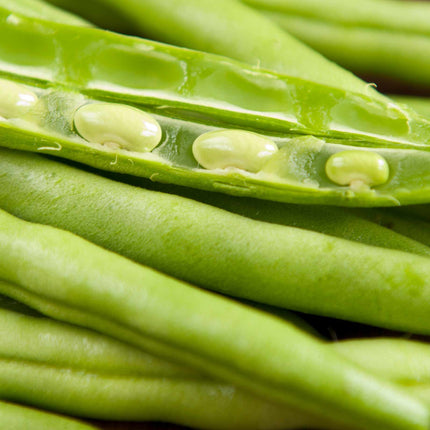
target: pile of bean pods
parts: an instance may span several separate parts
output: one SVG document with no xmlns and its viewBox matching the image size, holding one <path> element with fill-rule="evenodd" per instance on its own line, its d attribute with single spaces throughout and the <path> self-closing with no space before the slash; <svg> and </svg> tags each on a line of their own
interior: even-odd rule
<svg viewBox="0 0 430 430">
<path fill-rule="evenodd" d="M 0 428 L 10 430 L 89 430 L 115 428 L 152 429 L 150 422 L 170 423 L 176 428 L 211 430 L 430 430 L 430 100 L 406 95 L 387 96 L 329 59 L 383 83 L 403 80 L 423 95 L 430 82 L 430 4 L 394 0 L 216 0 L 0 0 Z"/>
</svg>

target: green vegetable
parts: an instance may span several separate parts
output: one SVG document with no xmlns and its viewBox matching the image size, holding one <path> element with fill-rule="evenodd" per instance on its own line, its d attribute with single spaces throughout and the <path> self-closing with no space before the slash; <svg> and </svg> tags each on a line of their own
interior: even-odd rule
<svg viewBox="0 0 430 430">
<path fill-rule="evenodd" d="M 82 417 L 117 420 L 156 420 L 173 422 L 198 428 L 247 429 L 251 428 L 278 429 L 295 428 L 312 423 L 299 414 L 252 396 L 234 387 L 211 380 L 183 367 L 177 366 L 110 338 L 91 331 L 56 321 L 0 309 L 0 398 L 11 397 L 27 404 Z"/>
<path fill-rule="evenodd" d="M 0 422 L 3 428 L 17 430 L 26 430 L 30 429 L 35 430 L 58 429 L 65 430 L 96 430 L 92 426 L 69 419 L 44 412 L 0 401 Z"/>
<path fill-rule="evenodd" d="M 77 16 L 50 5 L 46 2 L 41 0 L 0 0 L 0 7 L 8 9 L 12 14 L 9 18 L 10 21 L 19 20 L 19 17 L 14 15 L 15 13 L 21 15 L 31 18 L 47 20 L 60 23 L 77 26 L 91 26 L 90 23 Z"/>
<path fill-rule="evenodd" d="M 410 206 L 398 208 L 384 209 L 365 209 L 367 210 L 357 209 L 353 210 L 354 214 L 391 230 L 416 241 L 420 242 L 426 246 L 430 246 L 430 224 L 421 218 L 418 213 L 414 216 L 413 212 L 419 208 L 423 208 L 427 205 L 421 206 Z M 411 248 L 410 252 L 416 252 Z"/>
<path fill-rule="evenodd" d="M 429 292 L 429 269 L 428 258 L 393 250 L 364 245 L 296 228 L 251 220 L 195 201 L 172 195 L 145 190 L 119 183 L 27 153 L 21 153 L 2 149 L 0 153 L 0 207 L 28 220 L 52 225 L 72 231 L 104 247 L 125 255 L 132 259 L 198 285 L 234 296 L 296 310 L 347 319 L 380 326 L 422 333 L 429 333 L 428 311 L 425 298 Z"/>
<path fill-rule="evenodd" d="M 4 398 L 14 393 L 15 398 L 19 397 L 20 401 L 53 410 L 60 410 L 77 416 L 103 419 L 146 420 L 168 421 L 199 428 L 247 429 L 252 428 L 277 429 L 296 428 L 312 422 L 299 414 L 255 397 L 233 387 L 209 379 L 183 367 L 177 366 L 117 341 L 88 330 L 44 318 L 30 316 L 2 309 L 0 313 L 1 328 L 0 347 L 0 396 Z"/>
<path fill-rule="evenodd" d="M 377 98 L 382 96 L 353 75 L 331 62 L 284 32 L 269 20 L 235 0 L 218 0 L 214 2 L 207 0 L 126 0 L 119 2 L 112 0 L 49 0 L 49 2 L 74 12 L 89 19 L 101 27 L 117 30 L 122 29 L 146 37 L 150 37 L 171 44 L 234 58 L 265 70 L 273 70 L 285 75 L 295 77 L 327 86 L 355 92 Z M 109 16 L 116 15 L 115 23 Z"/>
<path fill-rule="evenodd" d="M 217 382 L 112 339 L 88 330 L 38 316 L 27 315 L 32 311 L 1 298 L 0 319 L 0 397 L 5 398 L 13 393 L 15 399 L 52 410 L 60 410 L 74 415 L 105 419 L 162 420 L 200 428 L 244 428 L 284 429 L 318 425 L 299 413 L 254 397 L 234 387 Z M 430 377 L 428 345 L 400 339 L 373 339 L 337 342 L 326 344 L 357 364 L 381 377 L 405 384 L 427 384 Z"/>
<path fill-rule="evenodd" d="M 398 103 L 407 105 L 412 108 L 417 112 L 425 117 L 430 118 L 430 100 L 429 98 L 399 95 L 391 95 L 390 97 Z"/>
<path fill-rule="evenodd" d="M 274 401 L 290 405 L 321 419 L 322 424 L 348 425 L 357 428 L 426 429 L 429 421 L 428 411 L 420 403 L 392 385 L 369 376 L 342 359 L 318 340 L 279 319 L 200 290 L 136 264 L 122 257 L 104 250 L 67 232 L 50 227 L 27 223 L 2 211 L 0 215 L 0 237 L 2 245 L 0 263 L 0 278 L 15 285 L 0 283 L 2 293 L 24 302 L 50 316 L 92 328 L 134 344 L 158 356 L 176 360 Z"/>
<path fill-rule="evenodd" d="M 73 27 L 47 21 L 36 21 L 21 17 L 18 23 L 9 23 L 9 10 L 0 8 L 0 33 L 13 42 L 0 48 L 0 71 L 11 95 L 4 107 L 10 117 L 0 123 L 0 145 L 55 155 L 82 162 L 98 168 L 147 177 L 156 180 L 233 194 L 300 203 L 321 203 L 359 206 L 392 205 L 426 202 L 430 200 L 428 121 L 371 91 L 366 94 L 260 70 L 223 58 L 87 28 Z M 265 163 L 237 163 L 234 169 L 201 169 L 192 152 L 192 143 L 208 133 L 222 130 L 226 133 L 258 133 L 263 140 L 270 139 L 280 150 L 263 156 Z M 385 158 L 390 171 L 388 182 L 369 188 L 355 189 L 332 182 L 326 175 L 324 166 L 333 154 L 365 145 L 370 156 Z M 124 125 L 125 104 L 133 105 L 132 114 L 146 117 L 155 129 L 153 139 L 149 144 L 128 145 L 129 141 L 141 131 L 139 124 L 129 129 Z M 16 118 L 16 95 L 29 93 L 38 97 L 33 107 Z M 109 112 L 95 122 L 84 120 L 84 112 L 101 107 Z M 304 137 L 301 133 L 320 135 L 320 138 Z M 105 123 L 110 129 L 105 136 Z M 89 60 L 83 63 L 82 54 Z"/>
<path fill-rule="evenodd" d="M 264 14 L 289 33 L 335 62 L 355 72 L 380 80 L 387 77 L 402 81 L 426 86 L 430 84 L 429 74 L 430 70 L 429 51 L 430 53 L 430 7 L 427 2 L 384 0 L 327 0 L 323 2 L 316 0 L 241 0 Z"/>
</svg>

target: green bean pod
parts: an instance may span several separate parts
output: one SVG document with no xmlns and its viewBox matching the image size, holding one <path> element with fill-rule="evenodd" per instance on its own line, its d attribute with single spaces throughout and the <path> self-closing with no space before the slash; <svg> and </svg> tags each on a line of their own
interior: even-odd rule
<svg viewBox="0 0 430 430">
<path fill-rule="evenodd" d="M 206 0 L 127 0 L 120 2 L 113 0 L 91 0 L 86 2 L 81 0 L 49 0 L 49 2 L 85 17 L 101 27 L 152 38 L 171 44 L 234 58 L 262 69 L 274 70 L 286 75 L 293 76 L 335 87 L 351 90 L 364 94 L 372 93 L 377 96 L 375 91 L 349 72 L 334 64 L 281 30 L 269 20 L 258 13 L 234 0 L 220 0 L 213 2 Z M 117 16 L 115 22 L 108 18 L 109 14 Z M 252 31 L 259 27 L 259 32 Z"/>
<path fill-rule="evenodd" d="M 26 16 L 31 18 L 40 19 L 77 26 L 92 26 L 89 22 L 79 17 L 47 3 L 42 0 L 14 0 L 13 2 L 6 0 L 0 0 L 0 7 L 6 8 L 11 12 Z"/>
<path fill-rule="evenodd" d="M 0 422 L 3 428 L 17 430 L 26 430 L 30 429 L 35 430 L 57 429 L 66 430 L 96 430 L 95 427 L 69 419 L 26 407 L 15 405 L 11 403 L 0 401 Z"/>
<path fill-rule="evenodd" d="M 156 355 L 190 365 L 201 371 L 265 397 L 269 400 L 289 405 L 329 423 L 367 429 L 386 427 L 394 429 L 426 429 L 429 421 L 428 411 L 420 403 L 392 385 L 371 377 L 328 349 L 318 340 L 281 320 L 195 288 L 136 264 L 116 254 L 109 252 L 67 232 L 50 227 L 27 223 L 2 211 L 0 225 L 1 251 L 0 266 L 1 292 L 30 305 L 50 316 L 92 328 L 134 344 Z"/>
<path fill-rule="evenodd" d="M 101 31 L 90 28 L 79 28 L 48 21 L 35 21 L 21 16 L 16 24 L 8 21 L 9 11 L 0 7 L 0 33 L 15 43 L 0 48 L 1 93 L 3 101 L 0 107 L 0 145 L 55 155 L 82 162 L 98 168 L 147 177 L 162 182 L 171 182 L 204 189 L 282 201 L 367 206 L 427 202 L 430 198 L 428 172 L 428 121 L 394 104 L 380 95 L 364 94 L 254 68 L 228 59 Z M 209 141 L 210 132 L 222 133 L 226 149 L 217 154 L 223 160 L 207 169 L 202 167 L 201 160 L 193 155 L 193 142 Z M 338 175 L 328 177 L 325 165 L 337 153 L 347 161 L 351 175 L 349 182 L 338 181 Z M 375 180 L 379 173 L 366 161 L 370 156 L 385 160 L 384 181 Z M 238 145 L 238 133 L 254 151 L 245 151 L 246 146 Z M 21 106 L 19 101 L 23 95 L 34 101 Z M 261 150 L 261 141 L 270 142 L 270 151 Z M 216 143 L 210 143 L 204 151 L 211 155 Z M 243 158 L 245 163 L 237 163 L 232 155 Z M 152 140 L 144 136 L 154 127 Z M 89 60 L 82 64 L 83 51 Z M 304 135 L 317 134 L 319 139 Z M 91 115 L 98 115 L 94 123 Z"/>
<path fill-rule="evenodd" d="M 178 195 L 220 208 L 254 220 L 294 227 L 317 232 L 369 245 L 403 251 L 425 256 L 430 256 L 430 229 L 427 224 L 417 219 L 398 213 L 397 208 L 390 209 L 348 208 L 325 206 L 301 205 L 273 202 L 262 202 L 256 199 L 228 196 L 222 194 L 203 192 L 195 189 L 156 183 L 130 176 L 108 174 L 107 178 L 155 191 Z"/>
<path fill-rule="evenodd" d="M 428 86 L 430 82 L 428 77 L 430 69 L 428 54 L 430 47 L 430 6 L 424 2 L 402 2 L 390 0 L 351 0 L 347 2 L 340 0 L 330 0 L 322 3 L 314 0 L 299 1 L 295 0 L 241 0 L 265 15 L 285 30 L 327 57 L 350 70 L 378 79 L 389 77 L 406 82 Z"/>
<path fill-rule="evenodd" d="M 2 149 L 0 160 L 0 207 L 22 218 L 70 230 L 102 246 L 176 277 L 222 293 L 290 309 L 351 320 L 384 327 L 420 333 L 429 333 L 430 324 L 427 303 L 429 271 L 428 258 L 403 252 L 370 246 L 296 228 L 248 219 L 199 202 L 172 195 L 141 189 L 117 182 L 28 153 L 16 152 Z"/>
<path fill-rule="evenodd" d="M 338 352 L 362 367 L 380 377 L 386 379 L 405 385 L 426 384 L 430 384 L 430 346 L 428 343 L 398 338 L 371 338 L 367 339 L 361 339 L 345 340 L 338 342 L 333 342 L 330 346 Z"/>
<path fill-rule="evenodd" d="M 430 118 L 430 99 L 423 97 L 399 95 L 390 95 L 390 97 L 398 103 L 407 105 L 412 108 L 417 112 L 425 117 Z"/>
<path fill-rule="evenodd" d="M 104 419 L 149 420 L 162 420 L 200 428 L 247 429 L 251 428 L 278 429 L 319 426 L 301 414 L 254 397 L 233 387 L 213 381 L 184 367 L 177 366 L 110 338 L 85 329 L 35 315 L 33 310 L 24 308 L 1 298 L 0 327 L 0 397 L 6 399 L 10 396 L 27 404 L 82 417 Z M 422 343 L 396 339 L 373 339 L 336 342 L 327 345 L 365 369 L 381 377 L 403 384 L 426 384 L 430 378 L 429 347 Z"/>
<path fill-rule="evenodd" d="M 352 210 L 355 215 L 388 229 L 399 234 L 403 237 L 411 238 L 414 242 L 419 242 L 427 247 L 430 246 L 430 224 L 421 217 L 418 213 L 414 215 L 414 211 L 422 206 L 407 206 L 407 207 L 384 209 L 369 209 L 363 210 L 359 208 L 356 208 Z M 410 252 L 416 252 L 411 248 Z M 427 205 L 421 205 L 424 207 Z"/>
<path fill-rule="evenodd" d="M 211 380 L 185 367 L 177 366 L 110 338 L 85 329 L 45 318 L 31 316 L 1 309 L 0 316 L 2 330 L 0 340 L 0 397 L 4 399 L 11 397 L 23 403 L 86 418 L 135 421 L 142 420 L 165 421 L 203 429 L 279 429 L 296 428 L 313 424 L 309 419 L 282 406 L 273 404 L 253 396 L 234 387 Z"/>
<path fill-rule="evenodd" d="M 223 385 L 184 367 L 177 366 L 110 338 L 85 329 L 34 315 L 33 309 L 25 308 L 0 297 L 0 326 L 2 330 L 0 338 L 0 397 L 5 398 L 14 392 L 14 398 L 26 403 L 83 417 L 110 419 L 166 420 L 200 428 L 294 428 L 313 425 L 310 420 L 285 408 L 259 400 L 231 386 Z M 373 338 L 328 343 L 327 348 L 334 349 L 356 364 L 382 378 L 423 391 L 430 380 L 430 347 L 425 343 L 403 339 Z M 181 399 L 179 410 L 176 398 L 179 392 Z M 201 404 L 196 404 L 196 397 Z"/>
</svg>

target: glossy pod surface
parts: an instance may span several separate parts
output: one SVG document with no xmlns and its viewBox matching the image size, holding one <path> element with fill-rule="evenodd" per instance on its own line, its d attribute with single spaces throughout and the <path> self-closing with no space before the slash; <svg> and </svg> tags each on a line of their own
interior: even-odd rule
<svg viewBox="0 0 430 430">
<path fill-rule="evenodd" d="M 251 428 L 278 430 L 298 428 L 304 425 L 311 425 L 311 421 L 292 409 L 263 400 L 233 386 L 213 380 L 188 368 L 176 365 L 111 338 L 92 331 L 37 315 L 22 313 L 28 310 L 14 303 L 12 309 L 8 300 L 0 298 L 0 398 L 6 399 L 12 396 L 23 403 L 81 417 L 127 421 L 154 420 L 175 423 L 202 429 L 218 429 L 245 430 Z"/>
<path fill-rule="evenodd" d="M 390 78 L 428 87 L 430 83 L 429 77 L 430 63 L 428 54 L 430 47 L 430 8 L 427 2 L 414 1 L 400 2 L 393 0 L 329 0 L 322 2 L 314 0 L 242 0 L 247 4 L 264 14 L 285 30 L 330 59 L 354 72 L 369 75 L 384 82 L 383 78 Z"/>
<path fill-rule="evenodd" d="M 364 245 L 295 228 L 247 219 L 195 201 L 172 195 L 136 188 L 69 167 L 35 155 L 2 149 L 0 160 L 0 207 L 25 219 L 52 225 L 72 231 L 100 245 L 171 275 L 226 294 L 293 309 L 413 332 L 429 333 L 430 322 L 427 305 L 429 268 L 428 258 L 393 250 Z M 321 289 L 321 279 L 326 287 Z M 80 222 L 85 215 L 86 223 Z"/>
<path fill-rule="evenodd" d="M 0 71 L 5 79 L 37 95 L 39 102 L 22 116 L 0 122 L 0 145 L 47 153 L 82 162 L 95 167 L 203 189 L 267 199 L 304 203 L 321 203 L 358 206 L 385 206 L 428 201 L 430 197 L 428 176 L 430 159 L 427 142 L 430 135 L 427 121 L 371 91 L 368 95 L 260 70 L 223 58 L 87 28 L 75 28 L 47 21 L 37 23 L 15 13 L 12 24 L 7 9 L 0 9 L 0 31 L 16 42 L 13 47 L 2 46 L 0 54 Z M 106 145 L 97 143 L 97 127 L 90 129 L 85 140 L 77 133 L 75 117 L 85 105 L 105 104 L 113 111 L 127 104 L 158 124 L 161 137 L 160 144 L 147 147 L 131 144 L 126 150 L 122 144 Z M 239 163 L 232 169 L 206 169 L 201 167 L 192 152 L 192 144 L 207 132 L 257 133 L 262 139 L 269 139 L 280 149 L 263 165 L 250 162 L 252 173 Z M 356 189 L 332 182 L 325 173 L 325 165 L 332 154 L 350 149 L 374 152 L 385 159 L 389 167 L 390 175 L 386 182 L 366 188 Z M 139 133 L 132 122 L 127 130 L 132 138 Z M 37 49 L 29 50 L 30 38 L 37 38 Z M 316 134 L 319 138 L 301 137 L 296 133 Z M 83 51 L 89 60 L 84 67 L 80 59 Z M 80 43 L 70 43 L 77 34 Z"/>
<path fill-rule="evenodd" d="M 156 419 L 184 424 L 203 429 L 242 429 L 259 428 L 268 430 L 310 427 L 317 425 L 299 413 L 254 397 L 234 387 L 211 380 L 205 376 L 168 362 L 113 339 L 82 328 L 46 318 L 23 306 L 6 298 L 0 297 L 0 396 L 4 399 L 13 394 L 15 400 L 53 410 L 61 410 L 70 414 L 102 419 Z M 426 387 L 430 377 L 430 351 L 427 344 L 401 339 L 375 339 L 337 342 L 326 345 L 378 376 L 411 386 Z M 16 337 L 22 341 L 17 344 Z"/>
<path fill-rule="evenodd" d="M 164 358 L 171 358 L 270 399 L 306 411 L 328 423 L 337 423 L 369 430 L 384 427 L 395 429 L 426 429 L 430 414 L 422 404 L 391 384 L 380 381 L 351 365 L 316 339 L 284 321 L 192 287 L 134 263 L 116 254 L 109 252 L 67 232 L 50 227 L 27 223 L 1 211 L 0 234 L 3 247 L 0 262 L 0 277 L 11 284 L 0 283 L 2 293 L 24 302 L 53 317 L 89 327 L 132 343 Z M 225 320 L 225 313 L 229 313 L 229 322 Z M 14 264 L 19 254 L 19 264 Z"/>
<path fill-rule="evenodd" d="M 4 429 L 22 430 L 26 430 L 30 429 L 35 430 L 57 429 L 66 430 L 96 430 L 95 427 L 63 417 L 21 406 L 6 402 L 0 401 L 0 421 Z"/>
</svg>

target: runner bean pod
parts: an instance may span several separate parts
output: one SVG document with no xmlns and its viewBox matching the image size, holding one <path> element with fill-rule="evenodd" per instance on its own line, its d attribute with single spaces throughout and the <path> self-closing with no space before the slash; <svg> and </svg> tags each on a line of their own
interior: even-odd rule
<svg viewBox="0 0 430 430">
<path fill-rule="evenodd" d="M 3 300 L 0 316 L 1 327 L 0 346 L 0 398 L 6 399 L 11 396 L 23 403 L 80 417 L 116 420 L 153 420 L 176 423 L 201 429 L 246 429 L 253 428 L 276 429 L 298 428 L 312 423 L 301 414 L 251 395 L 233 386 L 218 382 L 185 367 L 178 366 L 108 337 L 89 330 L 39 316 L 34 316 L 4 309 L 8 302 Z"/>
<path fill-rule="evenodd" d="M 379 326 L 420 333 L 429 333 L 430 322 L 426 296 L 430 294 L 428 258 L 404 252 L 370 246 L 291 227 L 252 220 L 182 197 L 141 189 L 117 182 L 28 153 L 0 149 L 0 207 L 22 218 L 67 229 L 93 242 L 178 278 L 227 294 L 290 309 L 362 322 Z"/>
<path fill-rule="evenodd" d="M 10 0 L 0 0 L 0 6 L 8 9 L 13 15 L 9 19 L 12 21 L 18 17 L 14 17 L 14 13 L 26 16 L 31 18 L 42 19 L 65 24 L 77 26 L 91 26 L 90 23 L 79 17 L 49 4 L 49 3 L 42 0 L 15 0 L 11 2 Z"/>
<path fill-rule="evenodd" d="M 4 428 L 18 430 L 26 430 L 30 429 L 35 430 L 57 429 L 68 430 L 96 430 L 95 427 L 74 420 L 44 412 L 6 402 L 0 401 L 0 422 Z"/>
<path fill-rule="evenodd" d="M 256 220 L 310 230 L 353 241 L 375 246 L 403 251 L 425 256 L 430 256 L 430 226 L 418 219 L 398 212 L 398 208 L 373 209 L 365 208 L 346 208 L 318 205 L 301 205 L 273 202 L 264 202 L 260 200 L 240 197 L 227 196 L 223 194 L 203 192 L 195 189 L 155 183 L 148 181 L 143 182 L 140 178 L 121 175 L 108 175 L 108 178 L 133 185 L 160 192 L 178 195 L 217 207 Z"/>
<path fill-rule="evenodd" d="M 429 421 L 429 412 L 421 403 L 391 383 L 381 381 L 352 365 L 317 339 L 278 318 L 190 286 L 105 250 L 70 233 L 47 226 L 28 223 L 1 211 L 0 227 L 1 249 L 0 267 L 1 293 L 24 302 L 52 317 L 95 329 L 133 344 L 159 356 L 192 366 L 203 372 L 276 402 L 291 406 L 320 419 L 322 424 L 370 429 L 385 427 L 396 429 L 426 429 Z"/>
<path fill-rule="evenodd" d="M 254 397 L 234 387 L 211 380 L 205 376 L 175 365 L 132 347 L 92 331 L 35 315 L 34 311 L 0 298 L 0 326 L 2 331 L 0 339 L 0 397 L 4 399 L 13 394 L 15 399 L 51 410 L 60 410 L 76 416 L 104 419 L 163 420 L 200 428 L 247 429 L 251 428 L 282 429 L 315 426 L 319 425 L 299 413 Z M 327 343 L 327 348 L 332 348 L 375 375 L 407 385 L 428 383 L 430 376 L 428 344 L 398 339 L 373 339 Z M 178 394 L 181 399 L 179 409 L 177 405 Z M 22 341 L 16 342 L 17 337 Z"/>
<path fill-rule="evenodd" d="M 320 203 L 360 206 L 389 205 L 426 202 L 430 199 L 430 179 L 425 179 L 428 173 L 430 125 L 428 121 L 376 93 L 332 87 L 321 81 L 311 82 L 294 76 L 282 75 L 259 69 L 229 59 L 84 27 L 74 27 L 49 21 L 38 21 L 20 16 L 17 22 L 10 23 L 8 8 L 0 8 L 0 33 L 14 41 L 12 46 L 0 47 L 0 74 L 13 85 L 21 85 L 24 90 L 33 92 L 40 98 L 36 109 L 21 117 L 0 122 L 0 145 L 51 154 L 82 162 L 98 168 L 147 177 L 160 182 L 168 182 L 238 195 L 301 203 Z M 103 145 L 83 139 L 77 132 L 72 118 L 87 106 L 111 102 L 111 110 L 120 109 L 125 103 L 149 116 L 161 126 L 161 142 L 151 151 L 140 152 Z M 206 132 L 256 132 L 263 139 L 270 139 L 280 150 L 267 161 L 287 160 L 286 166 L 278 170 L 251 172 L 241 169 L 202 169 L 192 153 L 192 143 Z M 386 158 L 391 175 L 385 184 L 357 190 L 331 182 L 322 167 L 333 153 L 365 145 L 367 150 Z M 91 141 L 98 140 L 97 127 L 91 127 Z M 307 139 L 300 134 L 316 134 L 319 138 Z M 80 43 L 72 43 L 77 34 Z M 83 52 L 89 61 L 82 62 Z"/>
<path fill-rule="evenodd" d="M 429 87 L 430 82 L 429 77 L 430 65 L 428 53 L 430 49 L 430 8 L 427 2 L 402 2 L 391 0 L 351 0 L 347 2 L 340 0 L 330 0 L 322 2 L 311 0 L 300 1 L 296 0 L 241 0 L 264 14 L 285 30 L 330 59 L 356 73 L 361 73 L 383 82 L 382 78 L 389 78 Z"/>
</svg>

